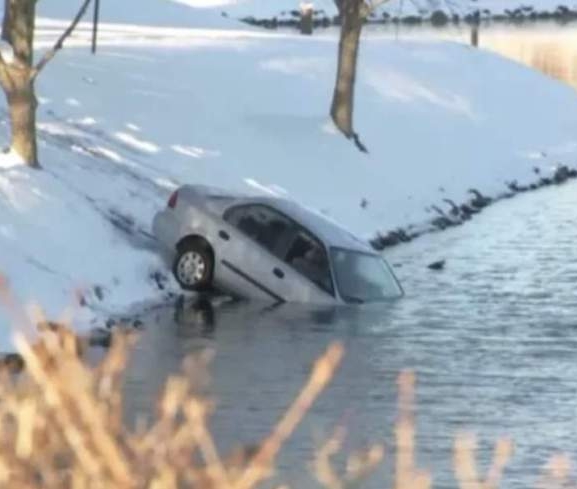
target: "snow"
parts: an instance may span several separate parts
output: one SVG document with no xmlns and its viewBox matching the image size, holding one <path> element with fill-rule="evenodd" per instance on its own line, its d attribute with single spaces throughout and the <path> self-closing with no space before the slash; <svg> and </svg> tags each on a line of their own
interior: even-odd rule
<svg viewBox="0 0 577 489">
<path fill-rule="evenodd" d="M 174 4 L 175 10 L 141 8 L 142 25 L 102 24 L 103 39 L 96 57 L 89 55 L 90 28 L 86 23 L 38 80 L 41 172 L 26 168 L 13 153 L 0 156 L 0 269 L 21 303 L 38 302 L 55 319 L 82 294 L 87 306 L 75 308 L 77 326 L 84 328 L 103 322 L 110 314 L 123 314 L 137 304 L 162 298 L 154 277 L 168 272 L 150 235 L 151 219 L 178 184 L 194 183 L 287 196 L 316 209 L 365 237 L 412 223 L 421 224 L 431 219 L 431 204 L 447 209 L 444 198 L 462 201 L 472 186 L 492 196 L 504 191 L 506 180 L 531 181 L 535 165 L 549 175 L 558 162 L 573 164 L 577 151 L 577 96 L 571 88 L 494 54 L 451 43 L 398 42 L 375 38 L 364 39 L 357 82 L 356 128 L 371 153 L 362 154 L 334 129 L 327 116 L 336 68 L 336 38 L 267 33 L 246 28 L 208 9 L 185 16 L 187 6 Z M 58 33 L 70 2 L 39 2 L 43 15 L 55 12 L 40 23 L 38 49 L 47 49 Z M 0 351 L 12 349 L 7 313 L 0 313 Z M 106 21 L 129 22 L 129 6 L 107 13 Z M 0 142 L 7 147 L 9 139 L 4 106 Z M 146 0 L 148 6 L 166 4 L 167 0 Z M 183 26 L 193 19 L 197 26 Z"/>
<path fill-rule="evenodd" d="M 5 63 L 10 64 L 14 63 L 14 51 L 11 45 L 7 42 L 3 40 L 0 40 L 0 54 Z"/>
</svg>

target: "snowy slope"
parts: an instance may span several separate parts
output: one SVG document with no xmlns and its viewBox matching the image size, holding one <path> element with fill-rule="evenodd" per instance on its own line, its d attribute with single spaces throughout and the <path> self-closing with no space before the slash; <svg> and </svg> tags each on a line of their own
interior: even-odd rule
<svg viewBox="0 0 577 489">
<path fill-rule="evenodd" d="M 238 27 L 237 23 L 229 19 L 223 18 L 219 7 L 227 5 L 227 0 L 191 0 L 186 4 L 171 0 L 101 0 L 100 18 L 103 23 L 120 23 L 153 26 L 177 27 L 228 28 Z M 71 19 L 77 11 L 81 2 L 77 0 L 42 0 L 37 7 L 40 16 L 55 19 Z M 86 20 L 92 19 L 92 9 L 89 9 Z"/>
<path fill-rule="evenodd" d="M 87 305 L 78 309 L 81 325 L 126 310 L 134 302 L 159 299 L 158 280 L 165 271 L 149 234 L 151 218 L 177 184 L 192 182 L 287 195 L 321 211 L 366 237 L 410 223 L 422 223 L 432 218 L 431 203 L 446 209 L 443 198 L 463 201 L 470 186 L 492 195 L 504 192 L 506 180 L 534 181 L 533 167 L 541 167 L 544 175 L 552 173 L 557 162 L 574 165 L 577 155 L 577 96 L 572 89 L 495 55 L 454 44 L 398 43 L 368 38 L 363 45 L 358 80 L 356 127 L 371 154 L 362 154 L 334 130 L 327 117 L 336 64 L 336 39 L 273 35 L 251 31 L 182 30 L 138 26 L 130 28 L 108 25 L 101 28 L 105 39 L 98 56 L 92 58 L 86 47 L 65 49 L 38 80 L 42 171 L 31 171 L 16 164 L 12 156 L 0 159 L 0 266 L 21 302 L 39 301 L 53 317 L 73 301 L 75 290 L 80 289 Z M 11 348 L 6 315 L 0 315 L 0 351 Z M 38 39 L 40 50 L 48 46 L 55 31 L 44 29 Z M 85 27 L 71 44 L 79 46 L 89 37 Z M 4 108 L 0 142 L 8 142 Z M 369 201 L 366 209 L 361 208 L 361 199 Z"/>
</svg>

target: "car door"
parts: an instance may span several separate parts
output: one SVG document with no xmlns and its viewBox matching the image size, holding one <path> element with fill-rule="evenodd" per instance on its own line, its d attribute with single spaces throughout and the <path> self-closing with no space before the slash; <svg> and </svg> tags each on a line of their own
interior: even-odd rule
<svg viewBox="0 0 577 489">
<path fill-rule="evenodd" d="M 224 214 L 222 224 L 217 231 L 218 249 L 215 266 L 215 282 L 223 288 L 235 294 L 246 298 L 270 300 L 277 302 L 286 302 L 294 299 L 287 297 L 285 284 L 286 274 L 285 265 L 279 255 L 279 249 L 284 249 L 288 238 L 294 234 L 294 223 L 285 216 L 270 207 L 259 204 L 241 204 L 228 209 Z"/>
<path fill-rule="evenodd" d="M 328 255 L 325 247 L 320 240 L 305 228 L 298 226 L 294 234 L 285 249 L 283 255 L 286 289 L 284 294 L 292 300 L 302 302 L 308 302 L 320 304 L 331 304 L 336 302 L 335 289 Z"/>
</svg>

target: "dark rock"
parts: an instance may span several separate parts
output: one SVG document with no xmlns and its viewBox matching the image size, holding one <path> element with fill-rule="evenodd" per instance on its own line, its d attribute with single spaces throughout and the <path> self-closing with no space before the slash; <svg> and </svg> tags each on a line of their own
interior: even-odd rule
<svg viewBox="0 0 577 489">
<path fill-rule="evenodd" d="M 107 329 L 111 329 L 116 325 L 116 321 L 114 319 L 110 318 L 106 321 L 105 325 Z"/>
<path fill-rule="evenodd" d="M 511 190 L 516 193 L 524 192 L 528 190 L 530 188 L 528 187 L 523 185 L 519 185 L 517 181 L 515 180 L 507 183 L 507 187 Z"/>
<path fill-rule="evenodd" d="M 473 195 L 473 199 L 470 200 L 470 205 L 479 209 L 481 209 L 492 203 L 492 199 L 483 195 L 478 190 L 474 189 L 469 189 L 468 192 Z"/>
<path fill-rule="evenodd" d="M 539 181 L 539 184 L 542 186 L 547 186 L 552 185 L 553 182 L 551 178 L 546 177 L 542 177 Z"/>
<path fill-rule="evenodd" d="M 88 339 L 89 346 L 107 348 L 111 347 L 112 338 L 112 334 L 109 329 L 99 328 L 91 330 Z"/>
<path fill-rule="evenodd" d="M 138 319 L 137 319 L 133 321 L 132 325 L 134 329 L 140 330 L 144 328 L 144 324 L 142 320 Z"/>
<path fill-rule="evenodd" d="M 564 165 L 560 165 L 556 170 L 553 176 L 553 182 L 558 185 L 563 183 L 567 181 L 570 177 L 570 173 L 568 167 Z"/>
<path fill-rule="evenodd" d="M 371 246 L 376 250 L 380 251 L 386 248 L 391 247 L 403 243 L 410 242 L 413 238 L 407 234 L 405 230 L 401 229 L 397 229 L 388 233 L 384 235 L 380 234 L 377 237 L 370 241 Z"/>
<path fill-rule="evenodd" d="M 104 292 L 102 286 L 96 285 L 93 289 L 95 294 L 98 299 L 98 300 L 102 301 L 104 298 Z"/>
<path fill-rule="evenodd" d="M 435 211 L 439 216 L 431 221 L 431 224 L 435 227 L 441 230 L 461 224 L 461 221 L 459 217 L 453 217 L 447 216 L 437 205 L 432 205 L 431 209 Z"/>
<path fill-rule="evenodd" d="M 461 204 L 460 209 L 461 213 L 464 217 L 468 219 L 472 217 L 472 215 L 476 214 L 480 212 L 480 210 L 476 208 L 474 208 L 466 204 Z"/>
<path fill-rule="evenodd" d="M 445 268 L 446 260 L 439 260 L 428 265 L 427 268 L 431 270 L 439 271 L 444 269 Z"/>
<path fill-rule="evenodd" d="M 467 219 L 471 217 L 469 216 L 464 216 L 460 208 L 455 202 L 450 199 L 446 198 L 442 200 L 447 203 L 451 208 L 449 212 L 450 215 L 455 218 Z"/>
<path fill-rule="evenodd" d="M 454 224 L 449 218 L 444 216 L 440 216 L 432 220 L 431 223 L 434 227 L 440 230 L 444 230 L 448 228 L 453 226 Z"/>
</svg>

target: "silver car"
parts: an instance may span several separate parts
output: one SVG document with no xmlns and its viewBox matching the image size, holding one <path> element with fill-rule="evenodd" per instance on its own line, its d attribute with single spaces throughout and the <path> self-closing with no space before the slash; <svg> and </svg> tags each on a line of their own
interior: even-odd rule
<svg viewBox="0 0 577 489">
<path fill-rule="evenodd" d="M 277 302 L 301 302 L 323 304 L 334 304 L 376 302 L 401 297 L 404 291 L 386 261 L 365 243 L 326 218 L 289 200 L 273 197 L 257 197 L 227 192 L 216 188 L 186 184 L 171 195 L 167 207 L 156 215 L 153 222 L 153 232 L 165 248 L 172 262 L 174 276 L 182 289 L 198 291 L 214 288 L 241 298 L 271 300 Z"/>
</svg>

